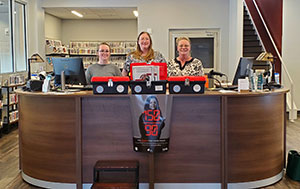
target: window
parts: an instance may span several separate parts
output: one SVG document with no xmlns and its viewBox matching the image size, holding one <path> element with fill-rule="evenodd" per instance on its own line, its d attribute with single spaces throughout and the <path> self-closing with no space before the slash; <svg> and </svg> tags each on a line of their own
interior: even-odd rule
<svg viewBox="0 0 300 189">
<path fill-rule="evenodd" d="M 219 30 L 191 29 L 171 29 L 169 32 L 169 37 L 170 41 L 169 46 L 169 57 L 172 59 L 178 56 L 176 41 L 177 38 L 183 36 L 188 37 L 191 41 L 191 52 L 192 56 L 201 60 L 203 64 L 204 70 L 206 72 L 208 72 L 213 69 L 216 71 L 219 65 L 218 62 L 218 42 Z"/>
<path fill-rule="evenodd" d="M 25 4 L 19 3 L 20 2 L 15 2 L 14 11 L 14 49 L 15 65 L 14 63 L 15 68 L 15 72 L 26 71 L 26 65 L 27 55 L 26 42 L 25 17 Z"/>
<path fill-rule="evenodd" d="M 27 61 L 26 27 L 25 6 L 27 5 L 23 2 L 18 0 L 0 0 L 0 73 L 8 73 L 15 72 L 26 71 L 27 67 Z"/>
</svg>

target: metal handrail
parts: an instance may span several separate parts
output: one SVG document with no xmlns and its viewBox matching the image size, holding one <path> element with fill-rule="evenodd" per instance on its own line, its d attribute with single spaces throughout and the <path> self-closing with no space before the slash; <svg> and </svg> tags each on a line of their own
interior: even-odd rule
<svg viewBox="0 0 300 189">
<path fill-rule="evenodd" d="M 275 50 L 277 55 L 281 62 L 282 67 L 283 65 L 284 70 L 287 75 L 288 79 L 290 82 L 291 86 L 290 90 L 291 98 L 291 110 L 294 111 L 294 83 L 286 67 L 285 63 L 284 63 L 282 58 L 273 39 L 265 22 L 262 16 L 261 12 L 260 12 L 255 0 L 252 0 L 259 15 L 270 39 L 271 39 L 272 44 Z M 293 119 L 290 120 L 293 121 Z"/>
</svg>

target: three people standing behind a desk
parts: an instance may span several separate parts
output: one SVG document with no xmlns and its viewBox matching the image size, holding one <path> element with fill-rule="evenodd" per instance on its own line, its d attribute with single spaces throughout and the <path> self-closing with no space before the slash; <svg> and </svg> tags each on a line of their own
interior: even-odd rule
<svg viewBox="0 0 300 189">
<path fill-rule="evenodd" d="M 86 80 L 89 85 L 92 77 L 97 76 L 127 76 L 130 71 L 130 63 L 146 63 L 156 62 L 158 63 L 163 62 L 167 63 L 163 55 L 159 52 L 153 50 L 152 45 L 152 40 L 150 34 L 146 32 L 142 32 L 138 35 L 137 42 L 137 49 L 133 52 L 129 53 L 124 64 L 122 74 L 117 66 L 109 63 L 110 53 L 110 46 L 106 43 L 100 43 L 98 52 L 99 60 L 98 64 L 94 64 L 88 67 L 86 71 Z M 179 56 L 171 60 L 168 64 L 168 76 L 200 76 L 204 75 L 203 67 L 202 63 L 199 59 L 191 57 L 191 42 L 189 38 L 185 37 L 180 37 L 176 39 L 177 49 Z"/>
<path fill-rule="evenodd" d="M 91 78 L 97 76 L 121 76 L 121 74 L 120 70 L 116 65 L 112 64 L 111 65 L 109 61 L 110 57 L 110 52 L 111 48 L 110 48 L 109 44 L 105 43 L 101 43 L 99 46 L 98 52 L 99 60 L 97 64 L 90 65 L 87 69 L 86 72 L 86 80 L 88 84 L 91 84 Z"/>
</svg>

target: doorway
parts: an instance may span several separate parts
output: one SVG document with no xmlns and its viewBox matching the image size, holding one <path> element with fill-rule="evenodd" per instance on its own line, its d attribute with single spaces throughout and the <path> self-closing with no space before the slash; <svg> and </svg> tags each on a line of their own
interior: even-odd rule
<svg viewBox="0 0 300 189">
<path fill-rule="evenodd" d="M 191 52 L 192 56 L 201 60 L 203 64 L 205 74 L 212 70 L 219 70 L 220 65 L 219 64 L 219 29 L 170 29 L 169 32 L 169 59 L 173 59 L 178 56 L 176 43 L 176 39 L 179 37 L 186 36 L 184 37 L 189 37 L 191 41 Z"/>
</svg>

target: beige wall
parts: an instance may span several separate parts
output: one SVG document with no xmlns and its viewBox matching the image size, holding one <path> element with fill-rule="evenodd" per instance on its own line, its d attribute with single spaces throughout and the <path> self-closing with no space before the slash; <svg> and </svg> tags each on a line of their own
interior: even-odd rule
<svg viewBox="0 0 300 189">
<path fill-rule="evenodd" d="M 45 29 L 45 37 L 48 39 L 56 39 L 61 40 L 62 38 L 62 21 L 61 19 L 46 13 L 45 14 L 45 25 L 44 23 Z"/>
<path fill-rule="evenodd" d="M 283 1 L 283 28 L 282 55 L 284 63 L 285 63 L 290 75 L 294 82 L 294 90 L 295 94 L 294 99 L 295 99 L 298 110 L 300 110 L 300 77 L 299 73 L 300 67 L 300 61 L 299 57 L 300 47 L 299 48 L 300 40 L 299 36 L 300 30 L 300 25 L 295 23 L 299 23 L 300 13 L 299 9 L 300 7 L 300 0 L 289 0 L 287 1 Z M 282 73 L 283 79 L 286 79 L 286 74 Z"/>
<path fill-rule="evenodd" d="M 62 20 L 62 42 L 67 45 L 71 41 L 100 41 L 118 41 L 131 40 L 135 41 L 137 36 L 137 20 L 131 19 L 133 20 Z"/>
</svg>

